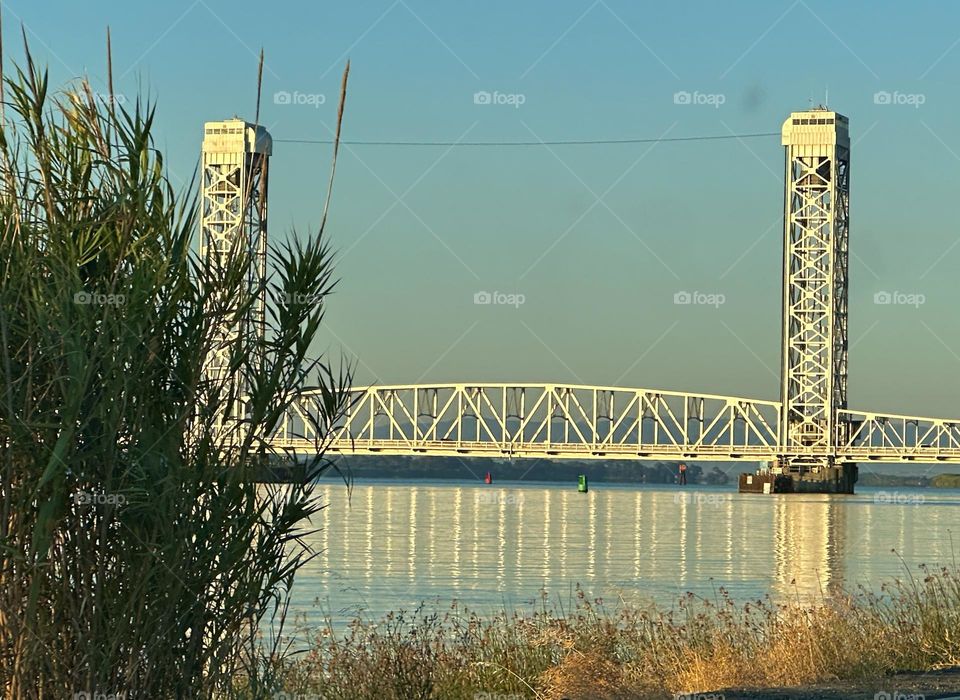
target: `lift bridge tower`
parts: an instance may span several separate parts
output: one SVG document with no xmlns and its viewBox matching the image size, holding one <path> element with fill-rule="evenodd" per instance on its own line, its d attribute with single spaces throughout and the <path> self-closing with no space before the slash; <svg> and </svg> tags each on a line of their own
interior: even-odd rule
<svg viewBox="0 0 960 700">
<path fill-rule="evenodd" d="M 262 289 L 266 275 L 267 253 L 267 220 L 268 164 L 272 149 L 272 140 L 266 129 L 237 118 L 205 123 L 201 163 L 200 253 L 209 270 L 216 271 L 233 251 L 244 250 L 249 256 L 247 275 L 247 288 L 253 290 Z M 244 352 L 257 354 L 265 333 L 265 300 L 262 292 L 255 301 L 249 314 L 241 322 L 221 326 L 214 348 L 206 360 L 204 372 L 208 381 L 223 387 L 236 380 L 229 371 L 231 349 L 239 342 L 245 344 Z M 243 416 L 244 407 L 238 402 L 217 418 L 220 429 L 227 423 L 233 424 Z M 245 387 L 239 387 L 239 395 L 246 394 Z"/>
<path fill-rule="evenodd" d="M 835 446 L 845 444 L 850 425 L 839 420 L 838 412 L 847 408 L 848 324 L 849 182 L 850 150 L 849 123 L 847 117 L 823 107 L 791 114 L 782 126 L 782 143 L 785 148 L 785 177 L 782 315 L 780 455 L 772 470 L 792 477 L 796 490 L 852 492 L 857 472 L 855 464 L 837 462 Z"/>
</svg>

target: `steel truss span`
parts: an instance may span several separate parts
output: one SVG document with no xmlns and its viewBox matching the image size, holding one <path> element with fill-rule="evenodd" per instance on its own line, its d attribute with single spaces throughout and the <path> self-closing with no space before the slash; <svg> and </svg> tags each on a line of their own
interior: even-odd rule
<svg viewBox="0 0 960 700">
<path fill-rule="evenodd" d="M 779 407 L 778 402 L 654 390 L 553 384 L 450 384 L 353 388 L 349 411 L 334 428 L 327 450 L 337 453 L 404 455 L 418 454 L 508 457 L 674 459 L 761 459 L 776 454 Z M 308 449 L 316 444 L 314 397 L 305 394 L 274 440 L 275 447 Z"/>
<path fill-rule="evenodd" d="M 364 386 L 350 390 L 349 408 L 326 436 L 326 427 L 318 423 L 317 395 L 305 392 L 271 439 L 273 447 L 307 452 L 321 447 L 334 454 L 467 456 L 516 458 L 759 461 L 786 457 L 832 457 L 835 461 L 960 462 L 960 421 L 839 410 L 836 447 L 824 449 L 783 446 L 781 439 L 780 402 L 736 397 L 644 389 L 556 384 L 474 384 Z"/>
<path fill-rule="evenodd" d="M 859 462 L 877 461 L 896 462 L 947 462 L 960 463 L 960 419 L 953 420 L 942 418 L 918 417 L 847 410 L 838 411 L 841 428 L 836 450 L 843 460 Z M 843 426 L 847 426 L 848 433 L 843 435 Z"/>
</svg>

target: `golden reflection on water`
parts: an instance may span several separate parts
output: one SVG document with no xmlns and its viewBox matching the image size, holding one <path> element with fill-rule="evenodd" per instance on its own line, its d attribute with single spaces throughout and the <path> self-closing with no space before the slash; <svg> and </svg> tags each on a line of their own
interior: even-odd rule
<svg viewBox="0 0 960 700">
<path fill-rule="evenodd" d="M 822 592 L 828 594 L 834 591 L 843 579 L 841 550 L 845 532 L 842 521 L 845 508 L 836 506 L 829 495 L 812 495 L 793 502 L 782 496 L 777 496 L 774 508 L 774 582 L 773 591 L 781 597 L 797 593 L 805 595 Z"/>
<path fill-rule="evenodd" d="M 949 529 L 960 514 L 956 497 L 927 492 L 923 506 L 875 503 L 871 493 L 850 497 L 811 495 L 771 496 L 741 495 L 728 490 L 667 487 L 594 487 L 586 495 L 567 485 L 436 485 L 381 482 L 356 485 L 349 503 L 343 485 L 323 483 L 318 489 L 327 505 L 318 515 L 310 544 L 320 553 L 296 579 L 293 607 L 312 616 L 320 614 L 310 603 L 318 598 L 335 618 L 362 606 L 374 617 L 387 610 L 415 607 L 419 601 L 460 601 L 476 610 L 529 605 L 541 588 L 564 599 L 579 582 L 589 595 L 671 605 L 687 591 L 710 597 L 722 585 L 740 602 L 766 595 L 807 599 L 862 584 L 875 587 L 882 579 L 904 574 L 894 547 L 910 566 L 952 562 Z"/>
</svg>

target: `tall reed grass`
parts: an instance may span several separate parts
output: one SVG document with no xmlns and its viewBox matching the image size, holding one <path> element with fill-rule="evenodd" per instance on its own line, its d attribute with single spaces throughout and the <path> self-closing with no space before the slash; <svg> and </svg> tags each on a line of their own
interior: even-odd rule
<svg viewBox="0 0 960 700">
<path fill-rule="evenodd" d="M 333 286 L 333 259 L 323 231 L 270 247 L 272 273 L 264 288 L 247 288 L 248 250 L 238 245 L 213 271 L 195 252 L 197 198 L 174 188 L 153 139 L 156 106 L 138 99 L 124 108 L 111 96 L 96 95 L 85 81 L 53 93 L 45 72 L 34 65 L 27 49 L 27 62 L 5 81 L 5 110 L 0 128 L 0 404 L 0 684 L 6 697 L 67 697 L 84 692 L 156 698 L 205 697 L 230 693 L 234 677 L 244 677 L 254 695 L 268 695 L 276 685 L 270 673 L 286 650 L 261 632 L 282 621 L 287 589 L 310 553 L 297 544 L 320 504 L 308 478 L 325 464 L 320 456 L 309 462 L 300 482 L 280 487 L 258 487 L 253 480 L 265 463 L 293 465 L 296 456 L 274 451 L 266 440 L 303 388 L 321 388 L 323 400 L 312 420 L 321 432 L 342 412 L 350 371 L 309 354 Z M 215 382 L 203 374 L 204 361 L 219 338 L 219 324 L 242 322 L 257 295 L 307 302 L 269 306 L 267 336 L 252 349 L 243 337 L 229 348 L 234 381 Z M 250 387 L 241 444 L 229 447 L 215 421 L 238 397 L 239 387 Z"/>
</svg>

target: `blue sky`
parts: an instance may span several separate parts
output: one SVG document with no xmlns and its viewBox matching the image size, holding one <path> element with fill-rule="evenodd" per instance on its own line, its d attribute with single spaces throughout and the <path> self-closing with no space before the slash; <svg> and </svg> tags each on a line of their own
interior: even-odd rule
<svg viewBox="0 0 960 700">
<path fill-rule="evenodd" d="M 960 67 L 960 7 L 934 2 L 746 2 L 631 3 L 624 0 L 444 3 L 415 0 L 342 3 L 265 3 L 180 0 L 152 3 L 12 0 L 3 4 L 6 45 L 14 44 L 22 21 L 38 57 L 49 64 L 54 84 L 88 74 L 95 87 L 104 87 L 104 28 L 112 28 L 117 90 L 130 97 L 141 91 L 159 100 L 159 140 L 176 181 L 187 183 L 196 167 L 203 121 L 238 115 L 253 119 L 258 48 L 267 53 L 261 120 L 277 140 L 271 165 L 271 236 L 279 237 L 317 225 L 330 147 L 278 142 L 285 138 L 328 138 L 343 61 L 353 60 L 344 134 L 348 140 L 547 140 L 645 138 L 777 132 L 788 113 L 821 102 L 849 116 L 854 143 L 851 169 L 850 404 L 855 408 L 929 415 L 960 415 L 960 331 L 957 310 L 960 229 L 951 213 L 960 179 L 957 78 Z M 778 136 L 705 142 L 516 148 L 350 147 L 342 151 L 329 227 L 343 281 L 330 307 L 321 347 L 358 359 L 358 382 L 473 381 L 558 381 L 650 387 L 776 398 L 778 391 L 783 155 Z M 523 305 L 476 305 L 473 296 L 482 291 L 523 295 Z M 673 294 L 684 291 L 724 296 L 721 305 L 676 305 Z M 876 304 L 875 294 L 896 291 L 922 303 Z M 503 104 L 475 104 L 477 92 L 496 93 Z M 690 93 L 697 104 L 677 104 L 677 92 Z M 290 93 L 290 104 L 274 102 L 276 93 Z"/>
</svg>

